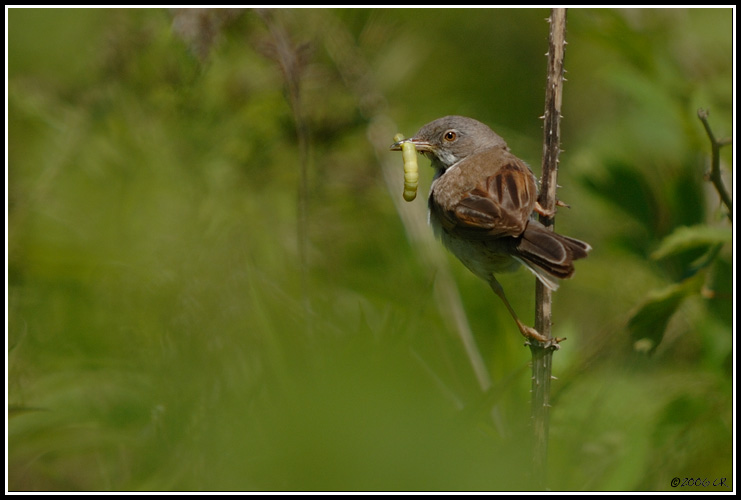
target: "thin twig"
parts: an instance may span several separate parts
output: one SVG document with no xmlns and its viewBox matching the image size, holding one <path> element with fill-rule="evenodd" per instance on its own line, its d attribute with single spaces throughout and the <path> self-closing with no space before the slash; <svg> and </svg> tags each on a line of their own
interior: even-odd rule
<svg viewBox="0 0 741 500">
<path fill-rule="evenodd" d="M 560 124 L 563 86 L 563 64 L 565 47 L 566 9 L 553 9 L 549 20 L 550 28 L 547 83 L 545 104 L 543 156 L 541 187 L 539 202 L 548 213 L 555 213 L 556 204 L 557 170 L 560 150 Z M 551 369 L 553 348 L 531 341 L 532 367 L 532 419 L 534 440 L 533 445 L 533 484 L 539 490 L 545 489 L 549 424 Z M 551 339 L 551 318 L 552 310 L 551 291 L 536 279 L 536 316 L 535 327 L 540 334 Z M 554 222 L 553 216 L 547 217 L 541 216 L 540 221 L 547 227 L 552 229 Z"/>
<path fill-rule="evenodd" d="M 728 209 L 727 217 L 732 221 L 732 201 L 725 187 L 721 176 L 720 165 L 720 148 L 732 142 L 730 139 L 725 139 L 717 140 L 714 135 L 709 124 L 708 119 L 709 112 L 704 109 L 698 109 L 698 116 L 704 126 L 709 139 L 711 143 L 711 168 L 707 175 L 708 179 L 713 183 L 722 201 Z"/>
<path fill-rule="evenodd" d="M 300 175 L 297 193 L 297 233 L 302 295 L 306 317 L 306 323 L 307 331 L 311 332 L 311 309 L 308 279 L 308 222 L 308 176 L 310 153 L 309 131 L 303 111 L 300 88 L 301 78 L 308 56 L 309 44 L 294 45 L 284 27 L 274 16 L 271 9 L 256 9 L 256 13 L 260 16 L 270 32 L 271 38 L 270 43 L 262 47 L 268 57 L 272 58 L 280 67 L 285 84 L 285 89 L 290 106 L 296 132 L 299 155 L 299 167 Z"/>
</svg>

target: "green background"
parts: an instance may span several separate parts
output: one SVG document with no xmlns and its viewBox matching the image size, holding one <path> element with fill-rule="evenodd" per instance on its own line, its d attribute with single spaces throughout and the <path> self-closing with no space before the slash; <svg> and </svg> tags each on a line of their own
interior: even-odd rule
<svg viewBox="0 0 741 500">
<path fill-rule="evenodd" d="M 425 195 L 408 205 L 384 179 L 382 164 L 402 180 L 401 156 L 386 150 L 396 132 L 411 136 L 421 125 L 447 114 L 469 115 L 487 123 L 539 174 L 549 12 L 544 9 L 483 10 L 391 9 L 233 11 L 9 9 L 8 14 L 8 232 L 7 292 L 8 489 L 14 490 L 529 490 L 535 486 L 530 476 L 529 352 L 500 301 L 455 259 L 414 236 L 399 214 L 424 225 Z M 716 137 L 732 137 L 732 9 L 569 10 L 568 23 L 559 197 L 572 207 L 558 211 L 557 229 L 592 244 L 593 252 L 554 296 L 554 335 L 569 337 L 554 358 L 548 488 L 552 490 L 732 490 L 733 294 L 732 226 L 713 186 L 704 180 L 711 148 L 696 109 L 707 108 Z M 459 296 L 493 386 L 483 392 L 451 319 L 449 297 Z M 524 269 L 500 279 L 519 316 L 533 324 L 533 277 Z M 731 186 L 732 147 L 720 150 L 726 185 Z M 420 157 L 422 194 L 428 188 L 432 172 Z M 302 157 L 306 159 L 305 205 L 300 203 Z M 671 488 L 674 477 L 710 483 Z"/>
</svg>

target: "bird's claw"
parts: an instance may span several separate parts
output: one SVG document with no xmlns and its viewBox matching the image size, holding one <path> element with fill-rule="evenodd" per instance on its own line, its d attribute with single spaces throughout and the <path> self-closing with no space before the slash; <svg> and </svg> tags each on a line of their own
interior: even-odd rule
<svg viewBox="0 0 741 500">
<path fill-rule="evenodd" d="M 534 207 L 534 211 L 541 216 L 549 219 L 553 218 L 556 214 L 557 208 L 550 210 L 547 209 L 540 204 L 540 202 L 536 202 Z M 570 208 L 570 205 L 569 205 L 558 199 L 557 199 L 554 206 L 559 207 Z"/>
<path fill-rule="evenodd" d="M 525 345 L 529 346 L 533 345 L 533 341 L 540 347 L 543 349 L 556 350 L 560 349 L 560 342 L 566 340 L 566 338 L 552 337 L 553 338 L 545 337 L 533 328 L 522 324 L 520 329 L 522 334 L 527 339 Z"/>
</svg>

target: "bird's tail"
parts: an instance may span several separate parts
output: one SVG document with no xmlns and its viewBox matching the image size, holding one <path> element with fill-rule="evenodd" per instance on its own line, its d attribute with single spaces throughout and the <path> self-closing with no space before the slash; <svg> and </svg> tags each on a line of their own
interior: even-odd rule
<svg viewBox="0 0 741 500">
<path fill-rule="evenodd" d="M 524 232 L 520 237 L 516 249 L 516 256 L 528 269 L 534 273 L 543 284 L 552 290 L 556 290 L 559 286 L 556 278 L 561 279 L 570 278 L 574 272 L 574 266 L 573 261 L 586 257 L 591 248 L 589 244 L 579 240 L 558 234 L 545 228 L 542 224 L 534 220 L 530 220 Z"/>
</svg>

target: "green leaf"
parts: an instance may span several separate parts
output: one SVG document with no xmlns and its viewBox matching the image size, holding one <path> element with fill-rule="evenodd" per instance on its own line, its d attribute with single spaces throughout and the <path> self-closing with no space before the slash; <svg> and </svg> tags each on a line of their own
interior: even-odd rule
<svg viewBox="0 0 741 500">
<path fill-rule="evenodd" d="M 666 328 L 671 318 L 687 295 L 699 292 L 704 280 L 704 273 L 699 273 L 679 283 L 670 285 L 662 289 L 653 291 L 633 315 L 629 321 L 628 326 L 635 350 L 652 354 L 656 349 L 663 339 Z"/>
<path fill-rule="evenodd" d="M 704 225 L 687 226 L 683 226 L 676 229 L 662 240 L 658 248 L 651 254 L 651 258 L 657 260 L 661 259 L 687 251 L 704 247 L 710 247 L 717 244 L 730 243 L 732 240 L 732 233 L 731 228 L 710 226 Z"/>
</svg>

